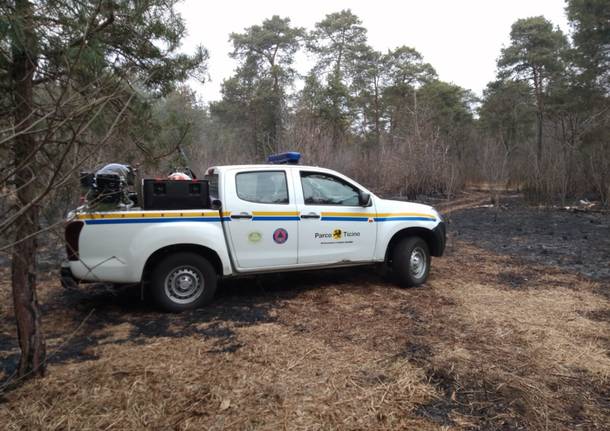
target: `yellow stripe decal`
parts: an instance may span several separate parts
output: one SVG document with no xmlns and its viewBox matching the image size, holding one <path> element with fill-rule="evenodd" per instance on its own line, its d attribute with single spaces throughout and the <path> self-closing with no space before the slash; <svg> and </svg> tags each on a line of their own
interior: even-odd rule
<svg viewBox="0 0 610 431">
<path fill-rule="evenodd" d="M 81 220 L 112 219 L 164 218 L 215 217 L 230 217 L 232 211 L 223 211 L 221 215 L 217 212 L 193 211 L 177 211 L 176 210 L 163 212 L 140 212 L 90 213 L 77 214 L 76 219 Z M 373 218 L 378 219 L 388 219 L 390 222 L 393 218 L 410 217 L 425 218 L 431 220 L 436 220 L 436 216 L 428 214 L 412 212 L 394 213 L 370 213 L 348 212 L 322 212 L 320 216 L 333 218 L 338 217 L 360 218 L 365 219 Z M 253 217 L 298 217 L 301 213 L 297 211 L 252 211 Z"/>
<path fill-rule="evenodd" d="M 111 213 L 86 213 L 77 215 L 77 219 L 82 220 L 104 219 L 145 218 L 170 218 L 193 217 L 219 217 L 219 212 L 203 212 L 199 211 L 195 212 L 191 211 L 184 211 L 182 212 L 133 212 Z"/>
<path fill-rule="evenodd" d="M 374 216 L 379 218 L 398 217 L 424 217 L 432 219 L 436 219 L 436 217 L 432 215 L 421 213 L 406 212 L 404 213 L 379 213 Z"/>
<path fill-rule="evenodd" d="M 379 218 L 404 217 L 422 217 L 429 218 L 435 221 L 436 217 L 429 214 L 411 212 L 397 213 L 368 213 L 346 212 L 322 212 L 321 215 L 323 217 L 357 217 L 368 218 L 372 217 Z"/>
</svg>

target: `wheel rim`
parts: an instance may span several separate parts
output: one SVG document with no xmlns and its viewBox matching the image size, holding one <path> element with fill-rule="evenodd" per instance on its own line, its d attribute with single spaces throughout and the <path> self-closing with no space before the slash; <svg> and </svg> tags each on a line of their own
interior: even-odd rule
<svg viewBox="0 0 610 431">
<path fill-rule="evenodd" d="M 169 299 L 176 303 L 183 304 L 188 304 L 193 302 L 201 296 L 204 290 L 204 280 L 200 271 L 194 267 L 188 266 L 181 266 L 170 272 L 166 278 L 164 283 L 165 293 Z"/>
<path fill-rule="evenodd" d="M 415 247 L 412 252 L 410 257 L 409 266 L 410 271 L 412 275 L 416 278 L 421 278 L 425 273 L 427 266 L 427 262 L 426 255 L 424 251 L 421 247 Z"/>
</svg>

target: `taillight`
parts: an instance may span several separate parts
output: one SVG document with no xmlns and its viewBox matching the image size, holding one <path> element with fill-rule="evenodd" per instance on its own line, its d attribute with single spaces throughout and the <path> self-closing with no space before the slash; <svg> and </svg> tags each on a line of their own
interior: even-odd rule
<svg viewBox="0 0 610 431">
<path fill-rule="evenodd" d="M 66 249 L 68 260 L 73 261 L 79 260 L 79 239 L 80 233 L 84 224 L 82 221 L 72 221 L 67 224 L 65 230 Z"/>
</svg>

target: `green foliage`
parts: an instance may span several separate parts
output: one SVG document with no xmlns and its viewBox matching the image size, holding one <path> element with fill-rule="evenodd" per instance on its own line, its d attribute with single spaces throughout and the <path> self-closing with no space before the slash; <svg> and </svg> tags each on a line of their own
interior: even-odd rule
<svg viewBox="0 0 610 431">
<path fill-rule="evenodd" d="M 315 72 L 311 71 L 308 75 L 305 76 L 304 84 L 303 88 L 297 97 L 297 112 L 304 115 L 309 115 L 318 119 L 321 117 L 316 115 L 325 102 L 325 94 L 323 85 Z"/>
<path fill-rule="evenodd" d="M 472 106 L 476 102 L 476 98 L 471 91 L 450 83 L 437 80 L 424 84 L 418 92 L 420 102 L 425 103 L 428 108 L 439 121 L 437 124 L 448 124 L 453 123 L 458 124 L 464 122 L 471 122 L 473 118 L 472 111 Z"/>
<path fill-rule="evenodd" d="M 309 50 L 317 56 L 317 63 L 314 69 L 319 73 L 327 73 L 334 72 L 336 79 L 343 80 L 351 63 L 366 43 L 366 35 L 367 31 L 362 25 L 361 20 L 348 9 L 340 12 L 328 14 L 325 19 L 317 23 L 314 30 L 309 34 L 307 46 Z"/>
<path fill-rule="evenodd" d="M 566 9 L 570 23 L 573 29 L 573 40 L 575 48 L 573 55 L 576 65 L 580 69 L 579 84 L 595 91 L 595 89 L 606 96 L 610 95 L 610 3 L 606 0 L 569 0 Z"/>
<path fill-rule="evenodd" d="M 399 131 L 404 121 L 405 112 L 414 112 L 415 106 L 411 106 L 415 100 L 416 94 L 416 88 L 422 85 L 433 81 L 438 78 L 434 69 L 429 63 L 425 63 L 421 54 L 412 47 L 402 46 L 390 51 L 382 58 L 385 69 L 385 73 L 383 79 L 384 88 L 383 93 L 388 117 L 393 131 Z"/>
<path fill-rule="evenodd" d="M 144 157 L 145 164 L 158 167 L 160 163 L 168 170 L 173 167 L 180 167 L 184 163 L 178 150 L 178 145 L 183 149 L 196 147 L 199 143 L 197 139 L 204 131 L 206 113 L 204 108 L 199 103 L 193 90 L 184 86 L 161 98 L 151 98 L 144 100 L 133 108 L 141 114 L 140 121 L 134 123 L 133 127 L 126 131 L 131 141 L 135 143 Z M 168 160 L 158 156 L 168 154 Z"/>
<path fill-rule="evenodd" d="M 294 56 L 299 47 L 304 34 L 304 29 L 291 27 L 289 18 L 283 18 L 275 15 L 270 19 L 264 20 L 261 26 L 257 25 L 247 28 L 244 33 L 232 33 L 230 38 L 234 46 L 234 52 L 230 55 L 252 68 L 248 71 L 260 79 L 271 78 L 279 84 L 290 84 L 296 73 L 292 66 L 294 62 Z"/>
<path fill-rule="evenodd" d="M 269 147 L 274 148 L 281 132 L 286 111 L 287 88 L 292 85 L 296 72 L 293 68 L 294 56 L 300 45 L 304 36 L 304 30 L 290 26 L 290 19 L 274 16 L 262 23 L 245 29 L 244 33 L 232 33 L 230 37 L 234 47 L 231 56 L 241 62 L 236 73 L 232 78 L 224 81 L 222 87 L 223 99 L 211 105 L 211 110 L 213 114 L 233 124 L 239 124 L 248 129 L 246 138 L 255 155 L 263 156 Z"/>
<path fill-rule="evenodd" d="M 386 78 L 388 87 L 392 87 L 399 92 L 403 91 L 407 92 L 412 87 L 424 84 L 437 78 L 436 72 L 430 64 L 423 61 L 423 57 L 416 49 L 405 46 L 400 46 L 393 50 L 388 51 L 383 60 L 386 65 L 387 73 Z"/>
<path fill-rule="evenodd" d="M 526 79 L 532 84 L 536 101 L 537 128 L 536 171 L 540 176 L 543 153 L 543 119 L 545 111 L 545 100 L 548 94 L 547 90 L 552 80 L 562 74 L 566 70 L 565 59 L 568 47 L 567 40 L 560 29 L 553 29 L 553 24 L 541 16 L 517 20 L 512 26 L 510 35 L 511 45 L 503 49 L 498 60 L 498 79 Z"/>
<path fill-rule="evenodd" d="M 500 80 L 489 83 L 483 94 L 483 103 L 479 110 L 480 123 L 486 133 L 492 136 L 497 136 L 499 140 L 507 152 L 512 152 L 516 146 L 531 139 L 534 131 L 535 109 L 535 100 L 531 88 L 523 81 Z"/>
<path fill-rule="evenodd" d="M 511 45 L 506 48 L 502 49 L 501 55 L 498 61 L 498 66 L 500 73 L 500 77 L 513 77 L 523 79 L 533 80 L 535 85 L 541 84 L 553 74 L 563 70 L 562 56 L 567 46 L 567 41 L 560 29 L 554 29 L 552 24 L 542 16 L 517 20 L 512 26 L 510 35 Z"/>
<path fill-rule="evenodd" d="M 148 89 L 166 93 L 172 90 L 176 82 L 182 81 L 193 74 L 203 79 L 206 69 L 207 51 L 201 47 L 191 56 L 178 52 L 179 44 L 185 33 L 184 23 L 179 15 L 174 12 L 175 0 L 150 0 L 128 1 L 91 0 L 82 2 L 70 2 L 54 0 L 39 2 L 34 19 L 38 45 L 26 49 L 38 60 L 36 81 L 56 80 L 67 77 L 87 83 L 108 72 L 124 76 L 138 76 Z M 18 36 L 20 21 L 8 15 L 7 19 Z M 21 38 L 11 37 L 13 47 L 19 47 Z"/>
<path fill-rule="evenodd" d="M 373 52 L 366 45 L 366 29 L 361 26 L 361 20 L 348 9 L 340 12 L 329 14 L 321 21 L 317 23 L 314 30 L 309 34 L 307 46 L 308 50 L 316 56 L 316 63 L 313 69 L 313 73 L 326 77 L 326 82 L 323 99 L 325 103 L 319 106 L 314 114 L 324 119 L 331 127 L 335 144 L 339 142 L 354 119 L 356 114 L 351 89 L 352 84 L 363 70 L 360 60 Z"/>
<path fill-rule="evenodd" d="M 469 131 L 469 126 L 473 125 L 473 106 L 476 101 L 474 94 L 469 90 L 464 89 L 456 85 L 437 80 L 424 84 L 417 93 L 418 95 L 418 102 L 427 119 L 433 123 L 438 130 L 441 136 L 456 148 L 461 155 L 463 147 L 466 143 Z"/>
<path fill-rule="evenodd" d="M 363 133 L 369 137 L 373 144 L 378 144 L 382 132 L 385 126 L 384 111 L 384 103 L 382 99 L 383 88 L 382 83 L 385 72 L 385 65 L 382 59 L 382 54 L 367 46 L 361 49 L 356 60 L 353 67 L 354 71 L 354 77 L 352 85 L 354 94 L 354 101 L 359 110 L 361 126 Z"/>
<path fill-rule="evenodd" d="M 337 143 L 343 139 L 350 128 L 364 135 L 366 141 L 374 145 L 379 144 L 381 136 L 390 125 L 391 130 L 397 130 L 409 110 L 405 109 L 409 102 L 407 98 L 414 93 L 414 88 L 436 78 L 436 74 L 432 66 L 424 62 L 422 56 L 415 49 L 403 46 L 384 54 L 378 52 L 367 45 L 366 30 L 361 24 L 361 20 L 348 9 L 326 16 L 309 35 L 308 48 L 315 56 L 316 62 L 311 75 L 306 81 L 301 97 L 306 97 L 311 116 L 320 119 L 332 129 L 333 141 Z"/>
<path fill-rule="evenodd" d="M 412 48 L 404 46 L 389 51 L 384 55 L 365 45 L 360 50 L 353 63 L 352 93 L 354 94 L 354 101 L 359 110 L 362 129 L 365 134 L 372 135 L 372 143 L 378 143 L 382 132 L 387 129 L 389 123 L 394 131 L 402 119 L 409 110 L 405 109 L 412 100 L 417 87 L 435 80 L 436 74 L 432 66 L 424 62 L 421 54 Z"/>
<path fill-rule="evenodd" d="M 573 48 L 563 34 L 543 17 L 520 19 L 513 24 L 511 32 L 511 45 L 502 50 L 498 63 L 498 82 L 489 84 L 481 111 L 481 123 L 487 135 L 499 140 L 513 159 L 515 149 L 522 149 L 524 155 L 521 178 L 528 191 L 537 199 L 562 199 L 584 190 L 594 191 L 606 203 L 610 194 L 610 160 L 607 156 L 607 139 L 610 121 L 608 71 L 610 51 L 610 5 L 607 1 L 585 0 L 569 0 L 566 8 L 573 31 Z M 532 136 L 531 125 L 535 120 L 536 126 L 535 141 Z"/>
<path fill-rule="evenodd" d="M 185 34 L 185 27 L 181 17 L 174 10 L 176 0 L 148 0 L 130 1 L 90 0 L 82 2 L 48 0 L 37 2 L 33 9 L 30 44 L 26 46 L 22 35 L 29 24 L 15 13 L 11 5 L 4 5 L 0 22 L 1 48 L 12 56 L 0 55 L 0 88 L 7 90 L 0 92 L 0 121 L 8 121 L 16 113 L 14 101 L 20 98 L 12 81 L 11 70 L 19 52 L 24 52 L 34 65 L 31 81 L 33 98 L 29 107 L 48 119 L 40 123 L 33 139 L 45 141 L 45 151 L 55 157 L 62 153 L 63 146 L 77 143 L 82 150 L 102 139 L 109 133 L 109 128 L 119 117 L 126 130 L 137 129 L 150 130 L 153 116 L 147 111 L 152 105 L 147 100 L 170 94 L 180 82 L 190 77 L 204 79 L 207 68 L 207 51 L 201 46 L 191 55 L 180 52 L 180 42 Z M 128 148 L 130 143 L 123 136 L 115 138 Z"/>
</svg>

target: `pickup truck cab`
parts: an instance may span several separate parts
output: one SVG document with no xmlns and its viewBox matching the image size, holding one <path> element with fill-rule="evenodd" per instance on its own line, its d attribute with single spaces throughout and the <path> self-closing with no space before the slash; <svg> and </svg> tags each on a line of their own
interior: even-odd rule
<svg viewBox="0 0 610 431">
<path fill-rule="evenodd" d="M 442 256 L 445 245 L 445 227 L 441 217 L 432 207 L 420 204 L 381 199 L 353 180 L 330 169 L 299 165 L 266 164 L 210 167 L 205 174 L 209 184 L 210 206 L 201 209 L 149 211 L 136 208 L 119 211 L 94 212 L 78 210 L 70 215 L 65 229 L 69 260 L 61 273 L 78 281 L 125 283 L 142 283 L 160 306 L 169 311 L 178 311 L 202 306 L 212 300 L 220 278 L 264 273 L 386 263 L 404 286 L 413 286 L 425 283 L 430 270 L 431 256 Z"/>
</svg>

